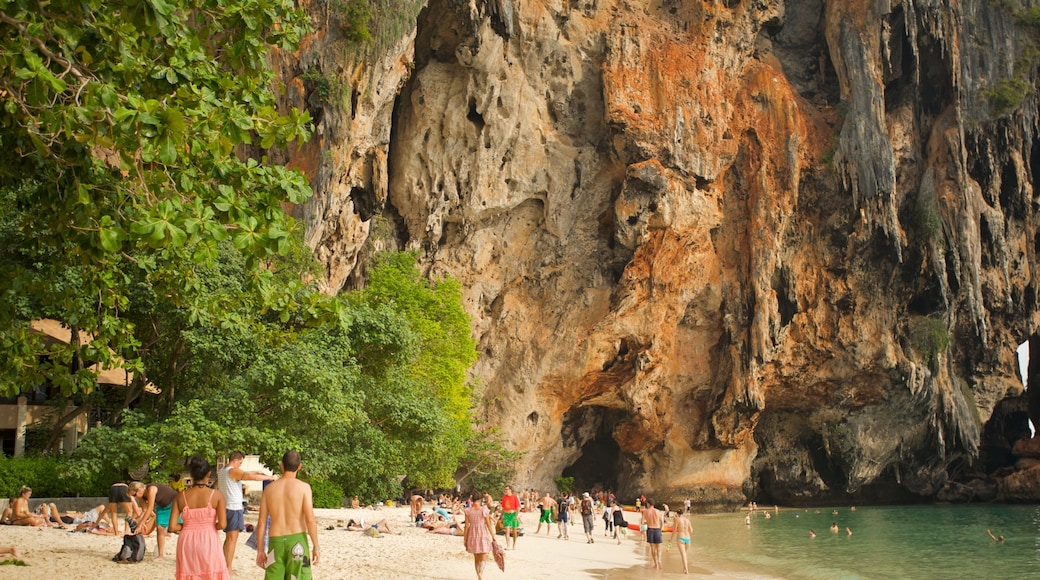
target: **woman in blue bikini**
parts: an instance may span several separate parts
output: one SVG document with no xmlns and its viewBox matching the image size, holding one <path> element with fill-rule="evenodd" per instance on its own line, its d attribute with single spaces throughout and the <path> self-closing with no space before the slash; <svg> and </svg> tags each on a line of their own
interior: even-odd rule
<svg viewBox="0 0 1040 580">
<path fill-rule="evenodd" d="M 672 542 L 674 544 L 677 537 L 681 546 L 678 550 L 681 557 L 683 568 L 683 573 L 688 575 L 688 565 L 687 552 L 690 541 L 692 526 L 686 515 L 685 511 L 680 512 L 676 512 L 673 523 Z"/>
</svg>

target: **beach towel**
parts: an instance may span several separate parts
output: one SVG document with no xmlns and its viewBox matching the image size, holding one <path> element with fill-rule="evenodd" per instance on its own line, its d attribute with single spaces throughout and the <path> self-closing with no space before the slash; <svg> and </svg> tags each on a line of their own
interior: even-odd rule
<svg viewBox="0 0 1040 580">
<path fill-rule="evenodd" d="M 496 563 L 500 570 L 504 572 L 505 564 L 505 558 L 504 549 L 496 541 L 492 541 L 492 551 L 493 557 Z"/>
</svg>

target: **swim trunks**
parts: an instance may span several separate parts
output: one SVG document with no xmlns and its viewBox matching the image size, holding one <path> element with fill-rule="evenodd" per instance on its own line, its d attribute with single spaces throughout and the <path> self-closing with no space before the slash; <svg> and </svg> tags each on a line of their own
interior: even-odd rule
<svg viewBox="0 0 1040 580">
<path fill-rule="evenodd" d="M 552 522 L 551 509 L 542 509 L 540 518 L 538 523 L 544 523 L 551 524 Z"/>
<path fill-rule="evenodd" d="M 505 512 L 503 515 L 503 526 L 507 528 L 519 528 L 518 516 L 516 512 Z"/>
<path fill-rule="evenodd" d="M 273 536 L 269 538 L 268 565 L 265 569 L 265 580 L 308 580 L 312 578 L 310 554 L 306 532 L 281 536 Z"/>
<path fill-rule="evenodd" d="M 646 533 L 646 539 L 647 543 L 652 544 L 662 544 L 662 532 L 661 528 L 647 528 Z"/>
<path fill-rule="evenodd" d="M 114 484 L 110 486 L 109 497 L 109 503 L 128 503 L 131 501 L 129 496 L 128 485 L 124 484 Z"/>
<path fill-rule="evenodd" d="M 155 509 L 157 525 L 164 528 L 168 528 L 172 510 L 172 504 L 164 507 L 158 507 Z"/>
</svg>

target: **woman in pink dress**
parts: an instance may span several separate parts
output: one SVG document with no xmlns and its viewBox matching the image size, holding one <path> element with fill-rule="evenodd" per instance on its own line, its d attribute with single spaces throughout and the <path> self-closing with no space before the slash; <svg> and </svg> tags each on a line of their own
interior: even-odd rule
<svg viewBox="0 0 1040 580">
<path fill-rule="evenodd" d="M 218 531 L 226 527 L 225 499 L 221 493 L 209 487 L 213 468 L 206 460 L 199 457 L 191 457 L 187 465 L 194 484 L 180 494 L 174 502 L 170 518 L 170 531 L 181 531 L 177 543 L 175 576 L 176 580 L 229 580 L 230 576 Z"/>
<path fill-rule="evenodd" d="M 474 562 L 478 580 L 482 580 L 483 571 L 488 557 L 492 551 L 492 543 L 495 531 L 494 524 L 487 507 L 483 506 L 481 502 L 483 498 L 481 493 L 474 491 L 471 496 L 472 507 L 464 510 L 464 541 L 467 552 L 474 554 Z"/>
</svg>

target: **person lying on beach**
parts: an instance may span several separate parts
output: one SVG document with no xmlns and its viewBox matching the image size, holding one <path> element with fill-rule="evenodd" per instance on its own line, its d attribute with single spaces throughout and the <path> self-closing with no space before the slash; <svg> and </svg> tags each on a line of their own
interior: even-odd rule
<svg viewBox="0 0 1040 580">
<path fill-rule="evenodd" d="M 1000 542 L 1004 541 L 1004 536 L 1002 535 L 997 536 L 993 534 L 990 530 L 986 529 L 987 533 L 991 539 L 995 542 Z"/>
<path fill-rule="evenodd" d="M 353 519 L 349 519 L 345 528 L 348 531 L 363 531 L 375 527 L 380 533 L 389 534 L 400 534 L 400 532 L 394 532 L 390 527 L 387 520 L 385 518 L 376 523 L 364 525 L 358 521 Z"/>
<path fill-rule="evenodd" d="M 61 521 L 66 524 L 75 524 L 92 523 L 98 521 L 100 514 L 105 510 L 105 504 L 99 504 L 93 509 L 82 512 L 72 510 L 68 510 L 59 516 Z"/>
<path fill-rule="evenodd" d="M 9 555 L 15 558 L 20 559 L 21 555 L 18 549 L 14 546 L 0 546 L 0 555 Z M 4 561 L 8 558 L 3 558 Z"/>
<path fill-rule="evenodd" d="M 428 532 L 436 534 L 458 536 L 463 534 L 463 530 L 460 524 L 443 522 L 441 524 L 431 528 L 428 528 Z"/>
</svg>

